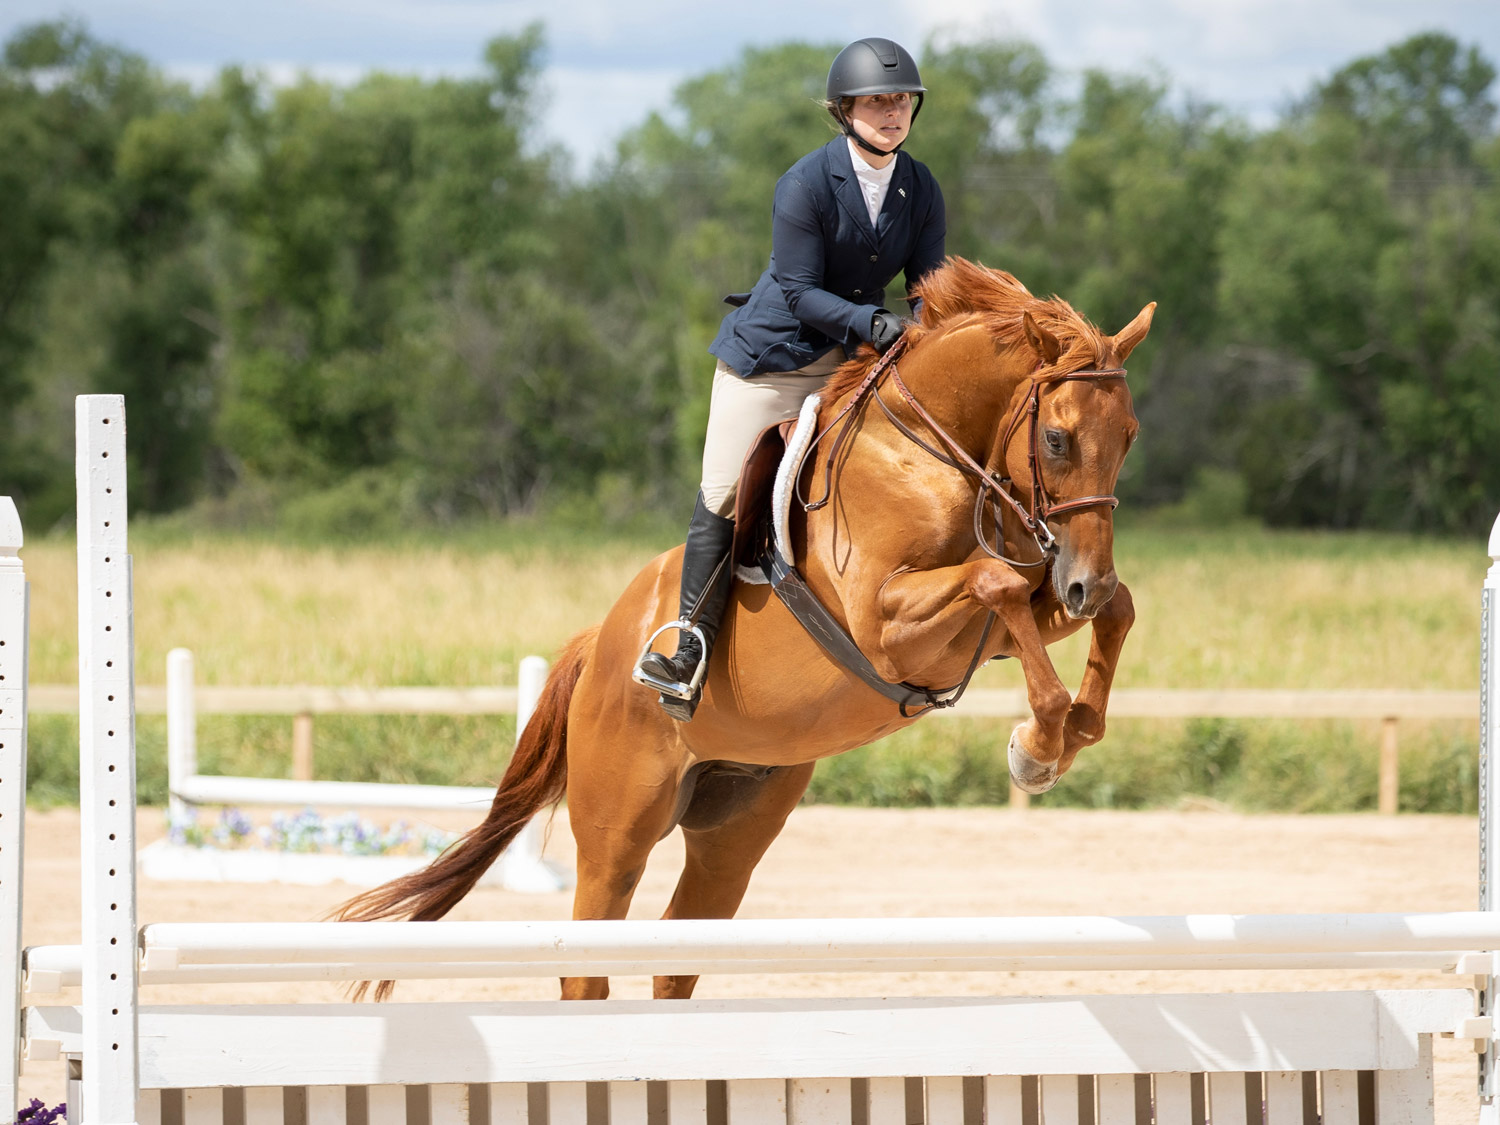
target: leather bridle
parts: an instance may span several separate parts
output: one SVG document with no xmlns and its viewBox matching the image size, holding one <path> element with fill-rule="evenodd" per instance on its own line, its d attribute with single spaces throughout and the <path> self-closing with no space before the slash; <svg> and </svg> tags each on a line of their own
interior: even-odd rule
<svg viewBox="0 0 1500 1125">
<path fill-rule="evenodd" d="M 1030 390 L 1007 424 L 994 455 L 1005 465 L 1005 453 L 1024 416 L 1028 421 L 1028 466 L 1031 478 L 1031 510 L 1011 495 L 1012 478 L 997 474 L 979 463 L 931 416 L 900 377 L 895 361 L 907 344 L 905 333 L 872 368 L 838 415 L 812 442 L 813 449 L 843 423 L 825 458 L 825 494 L 816 501 L 802 500 L 804 510 L 811 512 L 826 505 L 831 497 L 834 462 L 851 431 L 860 406 L 872 397 L 895 427 L 922 450 L 978 482 L 973 520 L 976 541 L 987 554 L 1014 567 L 1043 567 L 1057 551 L 1056 536 L 1047 521 L 1061 513 L 1102 506 L 1114 509 L 1119 503 L 1114 495 L 1096 495 L 1056 502 L 1049 496 L 1042 473 L 1039 443 L 1039 407 L 1043 389 L 1066 381 L 1098 381 L 1127 378 L 1125 368 L 1091 369 L 1032 377 Z M 1030 562 L 1007 557 L 1003 552 L 1000 502 L 1009 507 L 1036 542 L 1041 558 Z M 933 446 L 899 418 L 879 393 L 879 384 L 888 373 L 890 382 L 942 448 Z M 992 546 L 984 532 L 984 510 L 989 505 L 1000 546 Z"/>
</svg>

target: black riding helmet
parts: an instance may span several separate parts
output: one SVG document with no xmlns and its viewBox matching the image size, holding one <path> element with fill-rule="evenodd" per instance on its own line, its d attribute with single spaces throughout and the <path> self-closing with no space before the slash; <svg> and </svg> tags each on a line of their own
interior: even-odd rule
<svg viewBox="0 0 1500 1125">
<path fill-rule="evenodd" d="M 848 137 L 861 147 L 877 155 L 888 154 L 860 138 L 840 106 L 840 99 L 884 93 L 908 92 L 914 96 L 912 123 L 920 112 L 926 88 L 922 83 L 916 62 L 904 48 L 891 40 L 872 37 L 856 41 L 842 50 L 834 60 L 828 73 L 826 98 L 830 111 Z"/>
</svg>

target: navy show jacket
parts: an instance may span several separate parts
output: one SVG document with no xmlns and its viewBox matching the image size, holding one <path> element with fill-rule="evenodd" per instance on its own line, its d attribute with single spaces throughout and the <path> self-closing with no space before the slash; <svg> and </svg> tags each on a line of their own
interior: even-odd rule
<svg viewBox="0 0 1500 1125">
<path fill-rule="evenodd" d="M 871 337 L 872 315 L 884 305 L 886 285 L 903 270 L 909 287 L 944 259 L 946 224 L 942 192 L 928 168 L 901 151 L 876 225 L 872 228 L 864 195 L 854 172 L 847 139 L 841 135 L 799 160 L 777 183 L 773 207 L 773 247 L 770 262 L 753 289 L 741 305 L 725 316 L 709 351 L 742 376 L 798 370 L 840 345 L 848 356 Z"/>
</svg>

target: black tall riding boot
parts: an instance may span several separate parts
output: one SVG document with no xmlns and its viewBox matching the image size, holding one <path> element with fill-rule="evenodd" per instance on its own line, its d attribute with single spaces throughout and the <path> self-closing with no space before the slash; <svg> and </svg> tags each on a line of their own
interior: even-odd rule
<svg viewBox="0 0 1500 1125">
<path fill-rule="evenodd" d="M 708 511 L 700 492 L 688 530 L 681 572 L 680 621 L 695 626 L 702 638 L 684 626 L 679 632 L 676 653 L 671 657 L 648 650 L 639 661 L 633 679 L 660 691 L 662 708 L 679 721 L 691 720 L 701 695 L 701 685 L 724 612 L 732 581 L 731 555 L 735 521 Z"/>
</svg>

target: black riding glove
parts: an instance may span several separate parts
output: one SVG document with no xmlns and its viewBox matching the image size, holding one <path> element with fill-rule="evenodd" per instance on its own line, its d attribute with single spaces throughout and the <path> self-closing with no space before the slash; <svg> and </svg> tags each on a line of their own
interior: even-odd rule
<svg viewBox="0 0 1500 1125">
<path fill-rule="evenodd" d="M 905 329 L 901 319 L 888 310 L 878 309 L 872 316 L 871 342 L 877 353 L 884 354 L 896 341 Z"/>
</svg>

